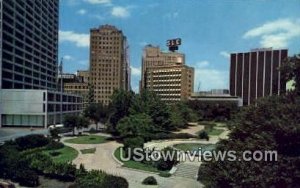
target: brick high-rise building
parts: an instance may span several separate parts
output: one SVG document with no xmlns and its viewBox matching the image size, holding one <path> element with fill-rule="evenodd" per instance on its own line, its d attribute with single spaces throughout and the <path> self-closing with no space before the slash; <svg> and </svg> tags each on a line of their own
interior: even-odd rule
<svg viewBox="0 0 300 188">
<path fill-rule="evenodd" d="M 130 90 L 130 68 L 128 54 L 128 46 L 126 38 L 123 34 L 123 32 L 115 27 L 110 25 L 103 25 L 98 28 L 91 29 L 90 34 L 90 75 L 89 80 L 90 84 L 94 86 L 94 92 L 95 102 L 101 102 L 106 105 L 110 103 L 110 97 L 116 89 Z"/>
<path fill-rule="evenodd" d="M 41 0 L 32 1 L 14 0 L 0 0 L 0 16 L 1 20 L 0 27 L 0 81 L 0 88 L 5 89 L 56 89 L 58 42 L 58 17 L 59 12 L 58 8 L 59 4 L 59 0 L 49 0 L 45 1 Z"/>
<path fill-rule="evenodd" d="M 255 49 L 249 52 L 239 53 L 232 53 L 230 59 L 230 94 L 233 96 L 238 96 L 243 98 L 243 104 L 246 105 L 252 104 L 255 100 L 261 97 L 275 95 L 285 92 L 285 83 L 283 83 L 281 75 L 278 69 L 280 65 L 284 62 L 288 55 L 288 49 L 273 50 L 272 48 L 263 48 L 261 49 Z"/>
<path fill-rule="evenodd" d="M 175 52 L 164 52 L 160 51 L 159 47 L 154 47 L 149 45 L 145 47 L 142 59 L 142 79 L 140 85 L 140 89 L 148 89 L 153 91 L 164 101 L 169 102 L 180 101 L 178 100 L 188 99 L 193 91 L 194 77 L 194 69 L 185 65 L 185 58 L 184 54 Z"/>
</svg>

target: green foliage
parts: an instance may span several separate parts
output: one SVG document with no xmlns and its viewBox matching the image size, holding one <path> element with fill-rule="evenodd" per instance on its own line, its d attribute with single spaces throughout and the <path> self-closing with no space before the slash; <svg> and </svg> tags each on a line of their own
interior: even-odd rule
<svg viewBox="0 0 300 188">
<path fill-rule="evenodd" d="M 153 125 L 151 117 L 146 114 L 138 114 L 134 115 L 131 115 L 127 117 L 125 117 L 119 121 L 117 126 L 117 130 L 122 137 L 135 137 L 139 136 L 145 138 L 143 139 L 147 139 L 147 135 L 153 130 Z"/>
<path fill-rule="evenodd" d="M 69 115 L 65 116 L 65 117 L 63 122 L 64 126 L 65 127 L 74 129 L 73 130 L 73 134 L 75 134 L 75 128 L 80 129 L 80 128 L 84 128 L 88 127 L 89 123 L 89 122 L 85 117 L 76 115 Z"/>
<path fill-rule="evenodd" d="M 109 114 L 109 110 L 107 106 L 105 106 L 101 103 L 91 103 L 85 108 L 84 112 L 84 116 L 90 119 L 96 123 L 101 122 L 105 123 L 107 121 Z"/>
<path fill-rule="evenodd" d="M 300 93 L 300 56 L 299 54 L 292 57 L 288 57 L 285 62 L 285 64 L 284 62 L 280 68 L 282 76 L 283 74 L 282 79 L 283 83 L 290 80 L 294 80 L 295 91 L 294 91 L 299 97 Z"/>
<path fill-rule="evenodd" d="M 199 134 L 199 139 L 206 139 L 208 142 L 209 138 L 209 137 L 206 131 L 200 131 Z"/>
<path fill-rule="evenodd" d="M 198 120 L 197 115 L 191 108 L 190 109 L 186 103 L 187 102 L 177 102 L 171 106 L 171 123 L 173 127 L 178 128 L 183 128 L 187 127 L 187 123 L 190 122 L 194 122 Z"/>
<path fill-rule="evenodd" d="M 173 166 L 179 163 L 178 159 L 176 158 L 177 156 L 173 157 L 175 158 L 167 158 L 167 160 L 166 160 L 163 158 L 162 158 L 158 161 L 156 163 L 157 169 L 161 171 L 167 171 L 171 170 Z M 168 152 L 171 153 L 174 153 L 174 149 L 170 147 L 168 147 L 164 149 L 161 151 L 166 153 Z M 165 155 L 166 157 L 166 154 Z"/>
<path fill-rule="evenodd" d="M 159 176 L 164 177 L 172 177 L 170 176 L 173 175 L 168 172 L 161 172 L 160 171 Z"/>
<path fill-rule="evenodd" d="M 124 178 L 115 176 L 109 175 L 102 171 L 96 170 L 92 170 L 92 171 L 79 174 L 81 175 L 76 177 L 76 186 L 79 188 L 87 188 L 85 187 L 94 188 L 102 187 L 109 188 L 116 188 L 114 187 L 122 188 L 126 188 L 129 186 L 127 181 Z"/>
<path fill-rule="evenodd" d="M 64 144 L 60 142 L 54 141 L 50 141 L 50 142 L 46 147 L 47 150 L 55 150 L 60 149 L 64 147 Z"/>
<path fill-rule="evenodd" d="M 125 117 L 129 115 L 129 110 L 132 104 L 133 96 L 134 98 L 134 93 L 130 91 L 131 92 L 128 92 L 124 90 L 116 90 L 111 97 L 110 110 L 111 114 L 109 119 L 110 123 L 110 127 L 109 125 L 110 130 L 112 133 L 116 133 L 116 128 L 118 121 Z"/>
<path fill-rule="evenodd" d="M 157 185 L 157 180 L 152 176 L 148 176 L 150 177 L 145 178 L 142 183 L 142 184 L 147 185 Z"/>
<path fill-rule="evenodd" d="M 217 161 L 207 162 L 201 165 L 199 172 L 199 180 L 208 187 L 253 187 L 254 185 L 257 187 L 294 187 L 300 184 L 300 171 L 299 167 L 300 161 L 300 98 L 293 95 L 270 97 L 258 100 L 257 104 L 245 108 L 235 117 L 231 123 L 232 131 L 229 136 L 229 140 L 223 140 L 218 143 L 217 150 L 224 151 L 232 150 L 237 151 L 237 158 L 242 157 L 242 151 L 248 150 L 252 151 L 259 150 L 263 151 L 268 150 L 274 150 L 278 152 L 278 161 L 237 161 L 233 162 L 227 161 Z"/>
<path fill-rule="evenodd" d="M 230 120 L 234 114 L 238 111 L 238 107 L 235 102 L 229 102 L 223 101 L 222 103 L 218 103 L 209 101 L 200 101 L 194 100 L 192 101 L 188 101 L 187 104 L 190 108 L 196 112 L 200 120 L 207 120 L 211 121 L 212 120 L 221 121 Z"/>
<path fill-rule="evenodd" d="M 22 137 L 17 138 L 15 141 L 19 150 L 24 150 L 34 148 L 46 146 L 50 141 L 50 140 L 43 135 L 40 135 L 36 134 L 34 135 L 29 135 Z"/>
</svg>

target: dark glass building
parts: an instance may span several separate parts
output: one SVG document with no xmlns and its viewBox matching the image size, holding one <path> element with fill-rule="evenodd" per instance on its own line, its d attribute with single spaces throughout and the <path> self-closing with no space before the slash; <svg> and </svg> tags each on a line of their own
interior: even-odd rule
<svg viewBox="0 0 300 188">
<path fill-rule="evenodd" d="M 0 0 L 0 81 L 0 88 L 5 89 L 56 89 L 58 42 L 58 36 L 59 0 Z"/>
<path fill-rule="evenodd" d="M 261 97 L 267 96 L 278 95 L 286 91 L 286 83 L 282 79 L 280 72 L 278 69 L 287 57 L 288 55 L 288 50 L 286 49 L 273 50 L 272 48 L 263 48 L 261 49 L 254 49 L 249 52 L 239 53 L 232 53 L 230 59 L 230 95 L 242 97 L 244 105 L 248 105 L 253 103 L 257 99 Z"/>
</svg>

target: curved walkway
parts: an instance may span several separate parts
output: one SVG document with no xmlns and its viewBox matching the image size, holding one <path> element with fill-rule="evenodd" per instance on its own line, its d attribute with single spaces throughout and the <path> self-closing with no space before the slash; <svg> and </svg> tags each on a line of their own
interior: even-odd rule
<svg viewBox="0 0 300 188">
<path fill-rule="evenodd" d="M 79 156 L 72 162 L 78 166 L 82 163 L 86 169 L 91 170 L 93 169 L 102 170 L 108 173 L 120 176 L 126 178 L 129 183 L 129 187 L 137 188 L 140 187 L 150 187 L 140 184 L 144 179 L 149 176 L 154 176 L 157 180 L 159 185 L 155 187 L 168 188 L 183 188 L 181 187 L 196 188 L 202 187 L 204 186 L 195 180 L 187 178 L 179 177 L 173 177 L 165 178 L 161 177 L 156 174 L 145 172 L 135 170 L 122 167 L 118 162 L 113 159 L 113 154 L 116 149 L 122 145 L 114 141 L 109 142 L 101 144 L 74 144 L 66 143 L 63 141 L 70 138 L 63 138 L 62 141 L 66 145 L 74 148 L 79 151 Z M 89 148 L 96 148 L 96 152 L 93 154 L 81 154 L 80 150 Z"/>
</svg>

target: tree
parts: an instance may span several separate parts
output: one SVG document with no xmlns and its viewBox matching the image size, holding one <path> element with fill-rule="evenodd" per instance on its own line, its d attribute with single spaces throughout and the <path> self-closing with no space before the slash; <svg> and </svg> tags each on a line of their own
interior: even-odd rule
<svg viewBox="0 0 300 188">
<path fill-rule="evenodd" d="M 147 135 L 153 131 L 153 125 L 151 117 L 146 114 L 138 114 L 134 115 L 130 115 L 129 117 L 125 117 L 119 121 L 118 125 L 117 126 L 117 130 L 122 137 L 135 137 L 139 136 L 143 137 L 147 137 Z"/>
<path fill-rule="evenodd" d="M 98 122 L 102 122 L 103 123 L 107 121 L 108 115 L 109 114 L 108 107 L 103 105 L 102 103 L 92 103 L 88 105 L 84 111 L 84 116 L 92 120 L 97 126 Z"/>
<path fill-rule="evenodd" d="M 294 57 L 288 57 L 285 62 L 280 68 L 282 74 L 283 80 L 284 82 L 292 80 L 294 80 L 295 93 L 298 95 L 300 95 L 300 54 L 296 55 L 292 56 Z"/>
<path fill-rule="evenodd" d="M 133 97 L 134 97 L 134 93 L 131 91 L 120 90 L 116 90 L 111 97 L 110 110 L 111 114 L 109 119 L 110 121 L 111 126 L 110 127 L 112 133 L 115 133 L 116 131 L 116 126 L 120 119 L 124 118 L 124 117 L 129 115 L 129 109 L 132 103 Z"/>
<path fill-rule="evenodd" d="M 263 151 L 278 151 L 277 161 L 247 161 L 239 160 L 232 162 L 227 160 L 223 161 L 218 161 L 206 162 L 200 167 L 199 174 L 199 180 L 208 187 L 294 187 L 300 184 L 300 171 L 299 167 L 300 161 L 300 97 L 289 94 L 285 96 L 276 96 L 265 98 L 258 100 L 256 105 L 252 105 L 243 109 L 240 113 L 238 113 L 231 123 L 232 131 L 229 136 L 229 139 L 220 141 L 216 150 L 223 151 L 227 151 L 232 150 L 237 152 L 237 158 L 242 158 L 242 152 L 247 150 L 254 151 L 258 150 Z"/>
<path fill-rule="evenodd" d="M 133 114 L 144 113 L 150 116 L 152 119 L 154 127 L 159 131 L 169 130 L 173 130 L 173 128 L 171 124 L 170 117 L 171 116 L 170 109 L 166 104 L 165 102 L 161 101 L 159 97 L 153 92 L 148 90 L 142 90 L 140 94 L 136 95 L 133 101 L 129 111 L 133 116 Z"/>
<path fill-rule="evenodd" d="M 72 128 L 73 130 L 73 135 L 75 135 L 75 129 L 79 129 L 85 127 L 85 128 L 88 127 L 89 123 L 87 119 L 86 118 L 82 116 L 72 115 L 67 115 L 66 117 L 65 115 L 64 121 L 63 123 L 65 127 Z"/>
</svg>

